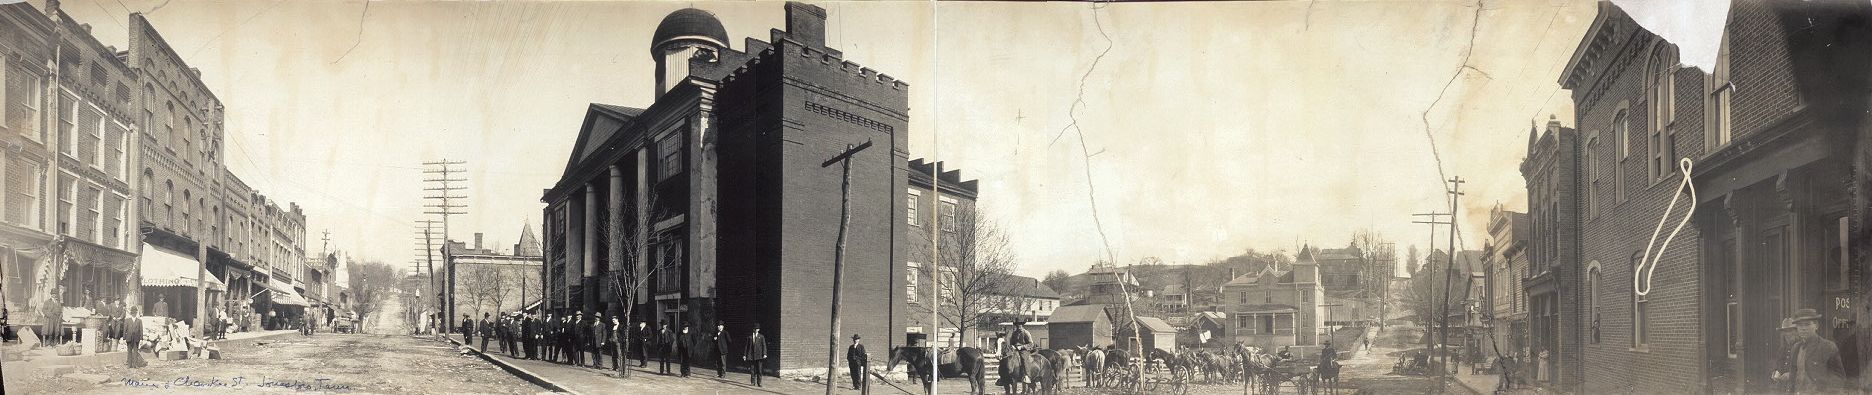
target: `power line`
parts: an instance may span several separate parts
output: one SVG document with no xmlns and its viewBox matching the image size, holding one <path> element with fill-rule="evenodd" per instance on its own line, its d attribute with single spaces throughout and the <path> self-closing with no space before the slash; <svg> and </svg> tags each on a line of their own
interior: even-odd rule
<svg viewBox="0 0 1872 395">
<path fill-rule="evenodd" d="M 423 182 L 430 186 L 423 189 L 427 191 L 434 191 L 434 194 L 423 196 L 423 200 L 437 202 L 423 206 L 434 210 L 424 214 L 440 216 L 441 238 L 446 245 L 450 235 L 450 218 L 455 215 L 466 214 L 465 205 L 460 203 L 460 199 L 466 199 L 467 195 L 456 195 L 457 191 L 466 190 L 466 186 L 458 184 L 467 182 L 467 178 L 455 178 L 466 171 L 458 166 L 466 165 L 466 161 L 452 161 L 445 158 L 438 161 L 424 162 L 425 169 Z M 438 299 L 442 306 L 437 310 L 444 313 L 443 317 L 453 317 L 453 302 L 456 272 L 452 263 L 445 260 L 444 264 L 445 268 L 446 285 Z M 449 325 L 444 323 L 445 329 Z"/>
</svg>

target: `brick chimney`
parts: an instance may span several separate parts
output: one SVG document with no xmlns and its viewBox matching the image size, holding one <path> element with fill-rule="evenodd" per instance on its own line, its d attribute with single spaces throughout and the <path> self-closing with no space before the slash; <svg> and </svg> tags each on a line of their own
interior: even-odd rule
<svg viewBox="0 0 1872 395">
<path fill-rule="evenodd" d="M 786 30 L 792 39 L 816 47 L 824 47 L 826 12 L 822 7 L 804 3 L 788 1 L 785 6 L 786 18 Z"/>
<path fill-rule="evenodd" d="M 479 250 L 483 249 L 483 233 L 477 231 L 474 235 L 474 250 Z"/>
</svg>

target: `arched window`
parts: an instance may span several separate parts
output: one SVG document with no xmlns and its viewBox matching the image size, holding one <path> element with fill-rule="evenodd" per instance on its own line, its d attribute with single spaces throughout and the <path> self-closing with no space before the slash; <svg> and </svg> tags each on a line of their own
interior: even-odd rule
<svg viewBox="0 0 1872 395">
<path fill-rule="evenodd" d="M 1648 302 L 1645 297 L 1633 292 L 1632 319 L 1632 348 L 1644 348 L 1648 341 L 1649 334 L 1648 325 L 1649 318 L 1648 309 Z M 1641 251 L 1634 251 L 1631 256 L 1631 266 L 1634 276 L 1641 275 L 1637 270 L 1639 264 L 1643 258 Z"/>
<path fill-rule="evenodd" d="M 1612 168 L 1613 178 L 1614 202 L 1622 202 L 1626 200 L 1626 189 L 1624 161 L 1630 157 L 1631 149 L 1634 139 L 1633 132 L 1630 128 L 1629 112 L 1622 103 L 1613 118 L 1611 127 L 1619 142 L 1619 159 Z"/>
<path fill-rule="evenodd" d="M 1705 155 L 1712 153 L 1729 142 L 1732 136 L 1731 129 L 1731 95 L 1734 87 L 1730 80 L 1730 58 L 1729 39 L 1726 33 L 1721 42 L 1717 60 L 1710 74 L 1706 77 L 1705 92 L 1707 96 L 1705 100 L 1706 134 Z"/>
<path fill-rule="evenodd" d="M 1601 306 L 1603 277 L 1599 262 L 1593 261 L 1588 265 L 1585 289 L 1587 293 L 1586 297 L 1589 329 L 1589 336 L 1591 343 L 1599 343 L 1601 338 L 1600 334 L 1601 316 Z"/>
<path fill-rule="evenodd" d="M 1678 69 L 1674 46 L 1660 42 L 1655 48 L 1647 64 L 1645 79 L 1649 125 L 1646 141 L 1647 147 L 1647 167 L 1653 180 L 1669 175 L 1670 163 L 1674 157 L 1674 148 L 1675 138 L 1673 124 L 1675 120 L 1675 82 L 1673 77 Z"/>
</svg>

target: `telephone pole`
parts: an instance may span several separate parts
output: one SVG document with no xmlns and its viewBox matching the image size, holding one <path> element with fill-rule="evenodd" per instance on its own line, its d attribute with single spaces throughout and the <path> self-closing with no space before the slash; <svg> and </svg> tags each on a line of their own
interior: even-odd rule
<svg viewBox="0 0 1872 395">
<path fill-rule="evenodd" d="M 840 224 L 837 233 L 837 241 L 833 266 L 830 337 L 826 379 L 826 394 L 830 395 L 835 391 L 839 342 L 841 323 L 839 315 L 841 299 L 843 273 L 842 268 L 845 253 L 850 216 L 851 159 L 857 153 L 872 146 L 872 142 L 868 141 L 859 145 L 848 145 L 844 151 L 824 162 L 821 167 L 828 167 L 836 163 L 842 167 Z M 852 373 L 863 375 L 862 371 Z"/>
<path fill-rule="evenodd" d="M 430 186 L 423 189 L 434 193 L 423 197 L 436 203 L 423 206 L 434 211 L 425 211 L 425 214 L 441 216 L 441 239 L 444 246 L 448 242 L 450 235 L 450 216 L 466 214 L 466 211 L 456 211 L 467 207 L 459 201 L 467 198 L 467 195 L 456 195 L 457 191 L 465 190 L 467 178 L 455 178 L 466 172 L 459 166 L 466 165 L 465 161 L 444 160 L 425 162 L 424 174 L 428 175 L 423 181 Z M 454 316 L 453 305 L 455 278 L 455 269 L 452 264 L 445 262 L 445 282 L 438 294 L 439 311 L 442 312 L 443 328 L 453 330 L 448 322 Z M 429 258 L 433 277 L 433 254 Z"/>
<path fill-rule="evenodd" d="M 1435 241 L 1434 232 L 1437 225 L 1453 224 L 1454 221 L 1438 220 L 1439 217 L 1452 215 L 1448 213 L 1437 213 L 1433 212 L 1413 214 L 1414 216 L 1427 217 L 1426 220 L 1412 222 L 1426 224 L 1430 226 L 1430 242 L 1426 245 L 1429 249 L 1425 254 L 1425 263 L 1431 271 L 1427 272 L 1419 270 L 1418 273 L 1429 274 L 1433 273 L 1436 267 L 1433 257 Z M 1437 350 L 1434 333 L 1425 337 L 1426 350 L 1433 352 Z M 1442 321 L 1432 316 L 1433 321 L 1425 323 L 1430 325 L 1430 330 L 1434 331 L 1438 328 L 1433 323 Z M 1429 306 L 1428 314 L 1438 314 L 1440 311 L 1438 306 Z M 1435 277 L 1431 277 L 1426 281 L 1430 281 L 1430 289 L 1434 291 L 1436 284 Z M 1434 293 L 1432 293 L 1428 302 L 1433 305 L 1435 301 Z M 1437 369 L 1440 376 L 1447 366 Z M 1452 257 L 1454 254 L 1446 254 Z M 1446 262 L 1445 268 L 1449 267 Z"/>
<path fill-rule="evenodd" d="M 439 289 L 436 285 L 433 268 L 434 264 L 435 240 L 436 227 L 442 222 L 435 220 L 417 220 L 416 225 L 416 246 L 418 257 L 413 259 L 413 265 L 417 274 L 425 276 L 425 288 L 416 296 L 420 306 L 425 295 L 430 294 L 430 290 Z"/>
<path fill-rule="evenodd" d="M 1449 304 L 1457 254 L 1456 236 L 1458 231 L 1457 211 L 1459 198 L 1464 194 L 1460 192 L 1463 181 L 1459 175 L 1448 180 L 1451 184 L 1448 190 L 1450 204 L 1449 215 L 1450 236 L 1449 241 L 1449 259 L 1446 265 L 1443 295 L 1441 325 L 1440 342 L 1446 346 L 1442 356 L 1443 363 L 1446 368 L 1449 358 L 1449 353 L 1447 349 L 1449 329 Z"/>
</svg>

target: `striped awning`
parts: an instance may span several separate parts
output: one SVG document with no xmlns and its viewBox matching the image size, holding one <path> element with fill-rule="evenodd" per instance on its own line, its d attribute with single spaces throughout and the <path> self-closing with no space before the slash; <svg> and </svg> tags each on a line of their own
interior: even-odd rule
<svg viewBox="0 0 1872 395">
<path fill-rule="evenodd" d="M 142 250 L 140 275 L 141 273 L 141 286 L 160 287 L 196 287 L 199 283 L 197 275 L 202 272 L 197 260 L 158 248 L 145 243 Z M 210 290 L 226 290 L 226 285 L 211 273 L 207 273 L 204 279 Z"/>
<path fill-rule="evenodd" d="M 292 286 L 276 278 L 269 278 L 269 281 L 265 283 L 267 288 L 271 291 L 271 298 L 273 303 L 283 305 L 310 306 L 310 303 L 306 299 L 294 290 Z"/>
</svg>

